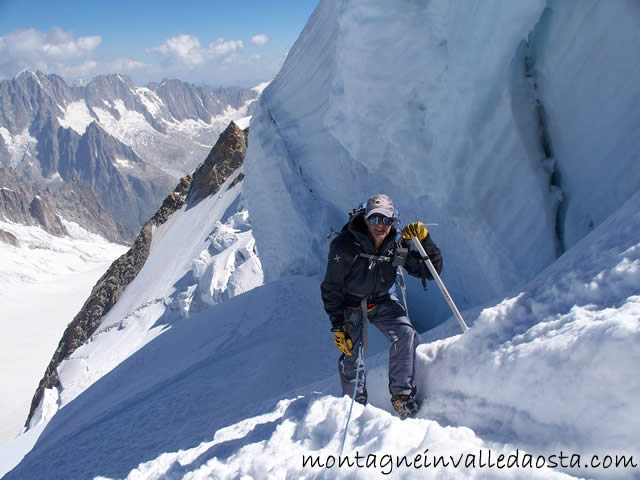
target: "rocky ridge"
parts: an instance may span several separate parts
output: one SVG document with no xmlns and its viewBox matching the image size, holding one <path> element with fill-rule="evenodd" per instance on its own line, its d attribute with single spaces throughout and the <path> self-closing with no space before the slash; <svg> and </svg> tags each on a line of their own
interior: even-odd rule
<svg viewBox="0 0 640 480">
<path fill-rule="evenodd" d="M 57 369 L 63 360 L 69 357 L 76 349 L 87 341 L 99 326 L 105 316 L 116 303 L 126 288 L 141 270 L 147 260 L 151 246 L 153 227 L 161 225 L 185 205 L 217 193 L 221 185 L 241 166 L 246 154 L 248 131 L 243 131 L 232 121 L 220 137 L 207 158 L 194 173 L 181 178 L 174 190 L 167 196 L 159 209 L 144 225 L 129 251 L 113 262 L 105 274 L 98 280 L 86 302 L 65 331 L 57 348 L 34 395 L 26 424 L 28 428 L 41 403 L 45 390 L 51 388 L 62 388 L 59 379 Z"/>
<path fill-rule="evenodd" d="M 189 197 L 190 202 L 201 200 L 216 192 L 229 176 L 242 165 L 247 150 L 248 134 L 248 130 L 243 131 L 232 121 L 225 131 L 221 133 L 218 143 L 215 145 L 206 159 L 194 172 L 192 186 Z"/>
</svg>

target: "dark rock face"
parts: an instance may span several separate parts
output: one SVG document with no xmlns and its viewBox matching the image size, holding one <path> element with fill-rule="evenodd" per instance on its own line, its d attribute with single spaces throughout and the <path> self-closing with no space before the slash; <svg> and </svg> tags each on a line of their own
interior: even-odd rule
<svg viewBox="0 0 640 480">
<path fill-rule="evenodd" d="M 207 158 L 193 174 L 183 177 L 173 191 L 167 196 L 159 209 L 143 227 L 130 250 L 114 262 L 94 287 L 89 298 L 65 331 L 56 351 L 34 395 L 26 424 L 27 428 L 42 399 L 45 389 L 60 387 L 57 369 L 60 363 L 86 342 L 97 329 L 105 316 L 116 303 L 126 288 L 142 269 L 150 252 L 152 237 L 152 227 L 162 225 L 177 211 L 187 203 L 193 203 L 218 192 L 223 183 L 241 167 L 246 153 L 248 132 L 240 130 L 232 121 L 209 154 Z"/>
<path fill-rule="evenodd" d="M 96 233 L 114 243 L 129 244 L 136 238 L 135 234 L 115 220 L 111 214 L 104 208 L 92 190 L 78 179 L 77 175 L 73 175 L 71 181 L 64 183 L 60 189 L 53 196 L 55 205 L 64 219 L 77 223 L 91 233 Z"/>
<path fill-rule="evenodd" d="M 126 244 L 131 243 L 135 237 L 133 233 L 118 223 L 102 205 L 91 189 L 84 184 L 74 175 L 71 181 L 64 184 L 56 192 L 37 183 L 33 184 L 25 182 L 12 169 L 0 168 L 0 218 L 25 225 L 38 225 L 51 234 L 57 236 L 68 235 L 68 231 L 61 220 L 73 221 L 90 232 L 98 234 L 115 243 Z"/>
<path fill-rule="evenodd" d="M 171 188 L 171 176 L 143 161 L 132 149 L 110 135 L 94 122 L 90 123 L 82 136 L 73 130 L 60 127 L 55 119 L 48 118 L 40 129 L 32 125 L 32 134 L 38 141 L 38 148 L 42 173 L 45 177 L 58 173 L 64 182 L 70 182 L 75 175 L 79 181 L 93 190 L 105 209 L 124 226 L 132 231 L 136 232 Z M 123 169 L 118 168 L 118 163 L 125 163 L 129 166 Z"/>
<path fill-rule="evenodd" d="M 39 225 L 46 231 L 57 236 L 62 236 L 68 233 L 61 221 L 49 190 L 38 184 L 32 185 L 21 180 L 12 169 L 0 168 L 0 218 L 9 221 L 29 225 Z"/>
<path fill-rule="evenodd" d="M 157 211 L 149 222 L 157 226 L 161 225 L 167 221 L 172 214 L 183 206 L 192 185 L 192 174 L 189 174 L 181 179 L 179 183 L 176 187 L 163 202 L 162 206 Z"/>
<path fill-rule="evenodd" d="M 12 171 L 5 169 L 0 169 L 0 218 L 17 223 L 28 225 L 36 225 L 37 221 L 32 217 L 30 209 L 31 202 L 37 193 L 34 193 L 33 188 L 27 184 L 19 180 Z M 44 191 L 38 193 L 43 195 Z"/>
<path fill-rule="evenodd" d="M 53 75 L 36 74 L 26 71 L 12 80 L 6 80 L 0 81 L 0 125 L 4 126 L 11 132 L 18 132 L 23 131 L 29 127 L 34 118 L 40 117 L 40 122 L 44 118 L 60 112 L 58 105 L 66 101 L 72 101 L 73 95 L 71 90 L 59 76 Z"/>
<path fill-rule="evenodd" d="M 68 164 L 61 164 L 58 169 L 62 178 L 68 181 L 75 173 L 82 183 L 91 187 L 103 206 L 128 229 L 135 231 L 152 215 L 157 205 L 170 190 L 171 180 L 170 176 L 146 163 L 135 154 L 132 149 L 111 136 L 95 123 L 91 123 L 78 142 L 75 151 L 70 147 L 70 154 L 60 159 L 67 160 Z M 124 160 L 132 166 L 129 170 L 122 170 L 115 166 Z"/>
<path fill-rule="evenodd" d="M 227 128 L 220 136 L 218 141 L 203 164 L 200 165 L 194 173 L 191 191 L 189 201 L 197 201 L 204 198 L 218 191 L 220 187 L 233 172 L 242 165 L 247 151 L 248 131 L 243 131 L 232 121 Z"/>
<path fill-rule="evenodd" d="M 64 236 L 69 234 L 62 222 L 60 218 L 56 213 L 54 204 L 50 197 L 45 197 L 35 196 L 30 205 L 29 210 L 32 216 L 46 231 L 58 236 Z"/>
</svg>

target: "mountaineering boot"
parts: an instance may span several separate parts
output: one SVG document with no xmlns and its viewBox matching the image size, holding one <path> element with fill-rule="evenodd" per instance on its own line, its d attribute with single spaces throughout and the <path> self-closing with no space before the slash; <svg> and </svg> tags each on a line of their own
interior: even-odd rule
<svg viewBox="0 0 640 480">
<path fill-rule="evenodd" d="M 417 413 L 420 407 L 419 403 L 417 401 L 413 396 L 407 395 L 392 395 L 391 400 L 393 407 L 403 420 L 407 418 L 413 418 Z"/>
<path fill-rule="evenodd" d="M 357 395 L 355 398 L 355 401 L 365 406 L 367 405 L 368 395 L 366 389 L 365 389 L 363 393 L 361 395 Z"/>
</svg>

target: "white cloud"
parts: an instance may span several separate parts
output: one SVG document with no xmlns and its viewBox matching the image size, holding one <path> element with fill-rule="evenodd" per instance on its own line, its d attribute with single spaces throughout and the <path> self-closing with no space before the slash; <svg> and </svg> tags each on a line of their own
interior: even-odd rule
<svg viewBox="0 0 640 480">
<path fill-rule="evenodd" d="M 92 51 L 101 43 L 102 39 L 100 36 L 91 36 L 89 37 L 80 37 L 77 42 L 80 49 L 88 51 Z"/>
<path fill-rule="evenodd" d="M 244 48 L 243 41 L 239 40 L 235 40 L 226 41 L 220 37 L 216 42 L 209 45 L 209 51 L 211 55 L 216 56 L 222 56 L 240 49 Z"/>
<path fill-rule="evenodd" d="M 110 71 L 117 72 L 124 72 L 146 68 L 147 68 L 151 65 L 146 64 L 146 63 L 127 58 L 119 58 L 110 63 Z"/>
<path fill-rule="evenodd" d="M 46 72 L 56 72 L 61 73 L 68 69 L 87 72 L 96 68 L 96 62 L 90 59 L 93 52 L 100 44 L 103 39 L 99 36 L 89 36 L 76 38 L 72 32 L 68 32 L 56 27 L 50 32 L 41 32 L 35 29 L 14 30 L 0 38 L 0 57 L 2 61 L 0 65 L 0 74 L 11 77 L 26 68 Z M 74 62 L 84 62 L 79 65 L 69 66 Z"/>
<path fill-rule="evenodd" d="M 198 38 L 191 35 L 182 34 L 176 37 L 171 38 L 161 45 L 147 50 L 150 52 L 161 54 L 168 62 L 177 62 L 193 66 L 200 65 L 206 62 L 223 57 L 243 48 L 245 44 L 240 40 L 225 40 L 221 37 L 206 47 L 202 47 Z"/>
<path fill-rule="evenodd" d="M 14 77 L 22 70 L 40 71 L 46 74 L 55 73 L 71 83 L 84 83 L 97 74 L 120 73 L 129 75 L 135 83 L 140 85 L 165 78 L 178 78 L 182 80 L 213 85 L 228 85 L 251 86 L 274 77 L 282 64 L 283 58 L 246 51 L 245 46 L 270 41 L 266 35 L 256 35 L 247 41 L 219 38 L 209 43 L 204 43 L 196 36 L 185 34 L 170 38 L 157 47 L 146 50 L 147 54 L 154 53 L 156 58 L 142 57 L 131 58 L 124 53 L 108 59 L 98 55 L 98 48 L 103 46 L 104 40 L 98 35 L 77 36 L 71 32 L 56 28 L 47 33 L 33 29 L 17 30 L 0 35 L 0 79 Z"/>
<path fill-rule="evenodd" d="M 260 34 L 253 36 L 251 39 L 251 43 L 261 46 L 265 45 L 269 40 L 268 36 L 264 34 Z"/>
<path fill-rule="evenodd" d="M 16 56 L 18 54 L 39 57 L 47 55 L 53 55 L 57 57 L 79 57 L 88 55 L 100 44 L 102 40 L 100 36 L 93 36 L 74 38 L 74 34 L 70 32 L 66 32 L 61 29 L 56 27 L 53 31 L 48 33 L 40 32 L 34 29 L 22 30 L 17 30 L 10 32 L 2 38 L 3 55 Z"/>
<path fill-rule="evenodd" d="M 82 64 L 75 67 L 69 67 L 72 68 L 80 74 L 89 74 L 96 70 L 97 64 L 98 63 L 92 60 L 87 60 Z"/>
<path fill-rule="evenodd" d="M 158 53 L 169 58 L 181 58 L 185 63 L 192 64 L 200 64 L 203 60 L 201 53 L 202 49 L 201 48 L 199 38 L 189 35 L 178 35 L 180 36 L 170 38 L 163 44 L 157 47 L 150 49 L 150 51 Z"/>
</svg>

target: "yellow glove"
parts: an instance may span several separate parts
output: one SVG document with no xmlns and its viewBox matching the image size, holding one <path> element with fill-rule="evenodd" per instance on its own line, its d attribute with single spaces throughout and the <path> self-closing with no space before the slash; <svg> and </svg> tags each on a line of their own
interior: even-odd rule
<svg viewBox="0 0 640 480">
<path fill-rule="evenodd" d="M 422 222 L 414 222 L 409 224 L 402 229 L 402 236 L 404 240 L 409 240 L 413 237 L 417 237 L 421 243 L 427 236 L 429 232 Z"/>
<path fill-rule="evenodd" d="M 336 347 L 341 351 L 348 356 L 352 356 L 351 350 L 353 347 L 353 343 L 349 335 L 343 330 L 338 331 L 334 331 L 334 339 Z"/>
</svg>

